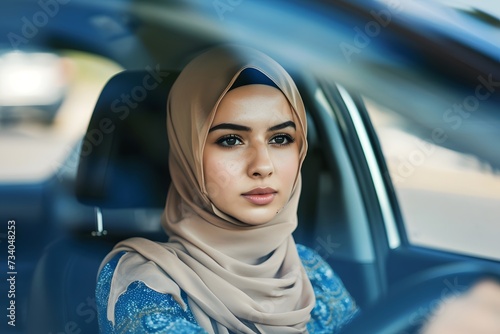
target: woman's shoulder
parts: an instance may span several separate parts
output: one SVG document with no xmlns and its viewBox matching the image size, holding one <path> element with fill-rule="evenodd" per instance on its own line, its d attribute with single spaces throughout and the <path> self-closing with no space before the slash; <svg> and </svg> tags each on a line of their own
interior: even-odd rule
<svg viewBox="0 0 500 334">
<path fill-rule="evenodd" d="M 125 251 L 117 254 L 106 263 L 102 268 L 99 274 L 96 289 L 96 300 L 98 312 L 100 333 L 165 333 L 170 332 L 181 333 L 206 333 L 197 323 L 188 305 L 185 310 L 172 295 L 158 292 L 149 288 L 143 281 L 134 281 L 129 284 L 125 292 L 120 295 L 114 306 L 114 325 L 107 317 L 108 304 L 112 279 L 115 270 L 121 257 L 127 253 Z M 184 302 L 187 306 L 187 297 L 183 292 L 181 296 Z"/>
<path fill-rule="evenodd" d="M 344 287 L 340 279 L 329 264 L 325 261 L 319 253 L 312 249 L 301 244 L 297 244 L 297 250 L 302 263 L 310 280 L 314 280 L 314 282 L 322 283 L 326 284 L 330 287 L 340 288 L 344 288 Z"/>
<path fill-rule="evenodd" d="M 311 314 L 311 320 L 308 325 L 309 332 L 314 333 L 336 333 L 358 313 L 358 308 L 354 300 L 348 292 L 340 278 L 326 261 L 314 250 L 305 246 L 297 244 L 297 250 L 300 258 L 314 291 L 316 298 L 316 304 Z"/>
</svg>

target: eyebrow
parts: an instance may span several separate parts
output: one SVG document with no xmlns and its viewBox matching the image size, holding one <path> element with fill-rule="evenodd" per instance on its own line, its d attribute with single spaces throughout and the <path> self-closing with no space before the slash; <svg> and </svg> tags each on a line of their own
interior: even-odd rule
<svg viewBox="0 0 500 334">
<path fill-rule="evenodd" d="M 292 121 L 286 121 L 286 122 L 273 126 L 268 129 L 269 132 L 283 129 L 289 127 L 293 127 L 291 128 L 296 129 L 296 126 L 294 122 Z"/>
<path fill-rule="evenodd" d="M 230 123 L 222 123 L 212 127 L 209 131 L 210 132 L 217 130 L 221 130 L 222 129 L 227 130 L 244 131 L 248 132 L 252 130 L 251 128 L 246 126 Z M 286 121 L 286 122 L 272 126 L 266 130 L 269 132 L 280 130 L 289 127 L 293 127 L 291 128 L 296 129 L 296 124 L 292 121 Z"/>
</svg>

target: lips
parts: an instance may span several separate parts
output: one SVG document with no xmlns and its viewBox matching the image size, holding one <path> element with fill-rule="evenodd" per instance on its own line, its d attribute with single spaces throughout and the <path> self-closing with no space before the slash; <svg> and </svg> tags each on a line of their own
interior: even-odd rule
<svg viewBox="0 0 500 334">
<path fill-rule="evenodd" d="M 246 193 L 242 194 L 243 197 L 247 200 L 253 204 L 258 205 L 266 205 L 272 202 L 277 193 L 277 191 L 271 188 L 267 187 L 268 188 L 256 188 Z"/>
</svg>

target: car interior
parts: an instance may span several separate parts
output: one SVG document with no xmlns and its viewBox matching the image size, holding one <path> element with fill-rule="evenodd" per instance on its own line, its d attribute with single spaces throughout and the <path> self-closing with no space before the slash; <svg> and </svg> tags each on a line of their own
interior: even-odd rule
<svg viewBox="0 0 500 334">
<path fill-rule="evenodd" d="M 65 235 L 50 243 L 45 249 L 35 268 L 29 301 L 29 332 L 48 332 L 70 328 L 79 328 L 85 333 L 98 332 L 94 295 L 96 277 L 100 262 L 117 242 L 125 238 L 140 236 L 164 242 L 167 238 L 159 223 L 170 181 L 168 170 L 168 145 L 166 133 L 166 101 L 168 92 L 178 73 L 174 72 L 162 72 L 162 80 L 155 88 L 144 93 L 129 106 L 116 109 L 116 103 L 123 94 L 129 94 L 143 85 L 144 78 L 151 74 L 146 71 L 123 71 L 110 79 L 103 89 L 95 107 L 86 134 L 81 142 L 78 170 L 75 185 L 76 196 L 81 204 L 81 215 L 65 222 Z M 348 277 L 366 276 L 366 282 L 373 282 L 375 270 L 371 269 L 374 259 L 369 246 L 355 247 L 344 243 L 356 232 L 369 236 L 360 224 L 357 231 L 353 230 L 350 216 L 367 220 L 360 213 L 343 199 L 347 196 L 355 198 L 360 195 L 339 185 L 343 183 L 353 185 L 355 180 L 345 167 L 338 167 L 336 159 L 341 159 L 344 164 L 348 162 L 345 151 L 339 148 L 339 138 L 320 139 L 323 135 L 316 127 L 311 110 L 317 107 L 307 100 L 309 115 L 308 133 L 309 151 L 302 170 L 303 186 L 299 211 L 299 226 L 294 235 L 297 242 L 312 247 L 329 262 L 333 262 L 338 274 L 345 277 L 345 284 L 361 306 L 366 304 L 371 298 L 375 298 L 373 286 L 363 286 Z M 329 157 L 322 147 L 325 140 L 336 146 L 339 157 Z M 338 233 L 332 233 L 331 221 L 336 221 Z"/>
<path fill-rule="evenodd" d="M 159 224 L 170 182 L 168 167 L 168 145 L 165 120 L 168 92 L 184 64 L 202 50 L 225 41 L 220 31 L 204 30 L 206 22 L 182 22 L 174 14 L 184 19 L 192 17 L 182 3 L 172 2 L 161 15 L 153 10 L 155 5 L 132 2 L 128 5 L 116 2 L 105 5 L 76 1 L 66 7 L 59 0 L 62 15 L 56 15 L 27 46 L 56 52 L 63 50 L 80 50 L 116 61 L 122 68 L 102 86 L 85 133 L 60 167 L 70 166 L 69 170 L 36 182 L 3 182 L 0 187 L 0 220 L 16 220 L 16 247 L 17 269 L 16 292 L 17 325 L 14 329 L 1 322 L 0 333 L 98 333 L 98 326 L 94 290 L 100 262 L 116 243 L 130 237 L 143 237 L 159 241 L 169 240 Z M 391 53 L 406 59 L 418 74 L 408 80 L 417 93 L 425 81 L 416 81 L 447 63 L 448 55 L 439 53 L 451 46 L 453 55 L 471 61 L 466 74 L 457 74 L 458 79 L 443 77 L 457 71 L 446 68 L 438 80 L 463 94 L 477 85 L 476 65 L 496 85 L 491 76 L 498 64 L 483 54 L 475 55 L 471 46 L 463 46 L 449 37 L 439 50 L 430 48 L 422 36 L 420 48 L 433 50 L 416 65 L 418 47 L 401 53 L 393 47 L 365 67 L 338 72 L 342 82 L 304 66 L 295 66 L 287 57 L 277 58 L 294 78 L 305 104 L 308 120 L 308 154 L 302 168 L 302 190 L 298 214 L 298 227 L 294 234 L 296 242 L 312 248 L 331 265 L 362 310 L 361 315 L 342 332 L 349 334 L 417 333 L 443 295 L 456 294 L 484 278 L 500 279 L 497 260 L 465 255 L 458 252 L 411 244 L 378 135 L 370 119 L 363 95 L 348 84 L 355 76 L 362 89 L 373 83 L 359 73 L 370 70 L 390 82 L 378 90 L 395 91 L 382 96 L 392 98 L 386 103 L 394 105 L 400 78 L 409 73 L 400 63 L 403 72 L 391 72 Z M 370 8 L 339 1 L 334 7 L 336 24 L 345 25 L 343 33 L 369 16 Z M 384 47 L 395 41 L 405 45 L 416 33 L 402 23 L 388 26 L 389 38 L 382 34 L 379 40 Z M 6 7 L 4 24 L 12 31 L 19 13 L 28 13 L 20 0 Z M 406 117 L 417 121 L 421 104 L 410 100 Z M 483 157 L 496 156 L 494 150 L 465 139 L 467 149 L 481 146 Z M 459 139 L 445 144 L 461 146 L 460 133 L 474 133 L 473 128 L 463 127 L 452 133 Z M 245 16 L 243 9 L 235 7 L 228 14 Z M 33 1 L 27 8 L 36 14 L 41 10 Z M 360 50 L 368 58 L 374 48 Z M 439 44 L 436 30 L 431 30 L 433 39 Z M 216 22 L 220 23 L 216 12 L 209 6 Z M 6 245 L 3 235 L 1 230 L 0 245 Z M 441 62 L 437 65 L 431 61 L 434 56 Z M 498 95 L 487 101 L 494 105 Z M 160 37 L 165 45 L 158 43 Z"/>
<path fill-rule="evenodd" d="M 98 332 L 94 291 L 99 263 L 117 242 L 126 238 L 140 236 L 164 242 L 168 238 L 159 225 L 170 181 L 168 170 L 168 145 L 166 133 L 166 114 L 165 109 L 168 92 L 179 72 L 162 72 L 162 81 L 152 90 L 139 89 L 148 75 L 147 71 L 126 70 L 112 77 L 103 89 L 94 109 L 87 131 L 80 146 L 78 170 L 75 185 L 76 196 L 80 204 L 81 215 L 65 222 L 65 233 L 46 247 L 36 265 L 30 290 L 27 328 L 30 333 L 64 331 L 80 329 L 84 333 Z M 306 105 L 309 119 L 308 128 L 309 152 L 302 169 L 303 186 L 298 215 L 299 224 L 294 236 L 297 242 L 313 248 L 332 266 L 362 309 L 378 299 L 386 289 L 371 241 L 368 220 L 362 197 L 360 188 L 340 130 L 327 131 L 321 125 L 337 122 L 325 99 L 311 97 L 310 91 L 318 92 L 319 86 L 297 78 Z M 414 285 L 406 283 L 424 306 L 441 287 L 442 277 L 435 274 L 421 275 L 420 280 L 433 281 L 435 289 L 414 290 Z M 447 274 L 468 273 L 470 282 L 478 276 L 470 274 L 474 267 L 461 265 L 443 271 Z M 129 106 L 117 108 L 116 103 L 124 93 L 138 96 Z M 406 317 L 400 315 L 401 327 L 407 327 Z M 336 106 L 340 109 L 340 95 L 337 90 Z M 414 305 L 407 305 L 407 312 L 414 312 Z M 133 90 L 146 92 L 142 95 L 132 94 Z M 381 322 L 371 314 L 373 323 Z M 401 295 L 393 292 L 393 300 Z"/>
<path fill-rule="evenodd" d="M 79 203 L 71 205 L 75 209 L 64 223 L 64 230 L 45 247 L 36 264 L 26 304 L 27 333 L 69 332 L 80 329 L 82 333 L 98 332 L 94 292 L 99 263 L 117 242 L 126 238 L 140 236 L 164 242 L 168 238 L 159 225 L 170 181 L 168 170 L 168 145 L 166 133 L 166 103 L 168 92 L 178 73 L 174 71 L 158 72 L 158 85 L 149 91 L 144 88 L 144 79 L 152 75 L 146 70 L 125 70 L 112 77 L 103 88 L 95 107 L 86 133 L 79 146 L 79 161 L 74 190 Z M 296 76 L 308 113 L 308 155 L 302 169 L 303 186 L 298 215 L 299 224 L 294 236 L 297 242 L 313 248 L 332 266 L 362 309 L 379 299 L 387 289 L 386 282 L 377 253 L 388 251 L 379 245 L 374 245 L 370 235 L 377 232 L 376 220 L 382 221 L 379 210 L 371 210 L 366 200 L 374 190 L 361 186 L 359 180 L 363 167 L 352 165 L 353 144 L 346 143 L 346 131 L 341 131 L 342 113 L 347 108 L 336 85 Z M 435 291 L 428 287 L 417 293 L 412 284 L 407 283 L 423 305 L 439 292 L 442 276 L 434 279 Z M 460 266 L 443 272 L 447 274 L 460 272 L 470 273 L 471 266 Z M 136 97 L 132 103 L 117 105 L 124 93 Z M 400 320 L 402 328 L 407 328 L 407 314 L 401 310 Z M 435 274 L 421 275 L 423 281 L 430 281 Z M 381 322 L 377 317 L 369 313 L 372 323 Z M 407 312 L 413 312 L 415 305 L 407 305 Z M 385 240 L 385 231 L 379 231 Z M 402 294 L 392 294 L 397 299 Z M 353 333 L 360 329 L 354 326 Z M 472 275 L 471 282 L 478 276 Z M 381 323 L 382 332 L 386 327 Z"/>
</svg>

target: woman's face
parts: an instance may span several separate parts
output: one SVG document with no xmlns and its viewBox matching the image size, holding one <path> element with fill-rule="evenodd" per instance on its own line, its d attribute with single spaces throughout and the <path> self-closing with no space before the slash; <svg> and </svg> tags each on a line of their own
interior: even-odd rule
<svg viewBox="0 0 500 334">
<path fill-rule="evenodd" d="M 290 105 L 281 91 L 273 87 L 264 85 L 246 85 L 230 91 L 221 100 L 207 138 L 203 155 L 203 170 L 209 199 L 221 211 L 247 224 L 256 225 L 268 222 L 280 211 L 290 198 L 299 167 L 299 149 L 298 136 Z"/>
</svg>

